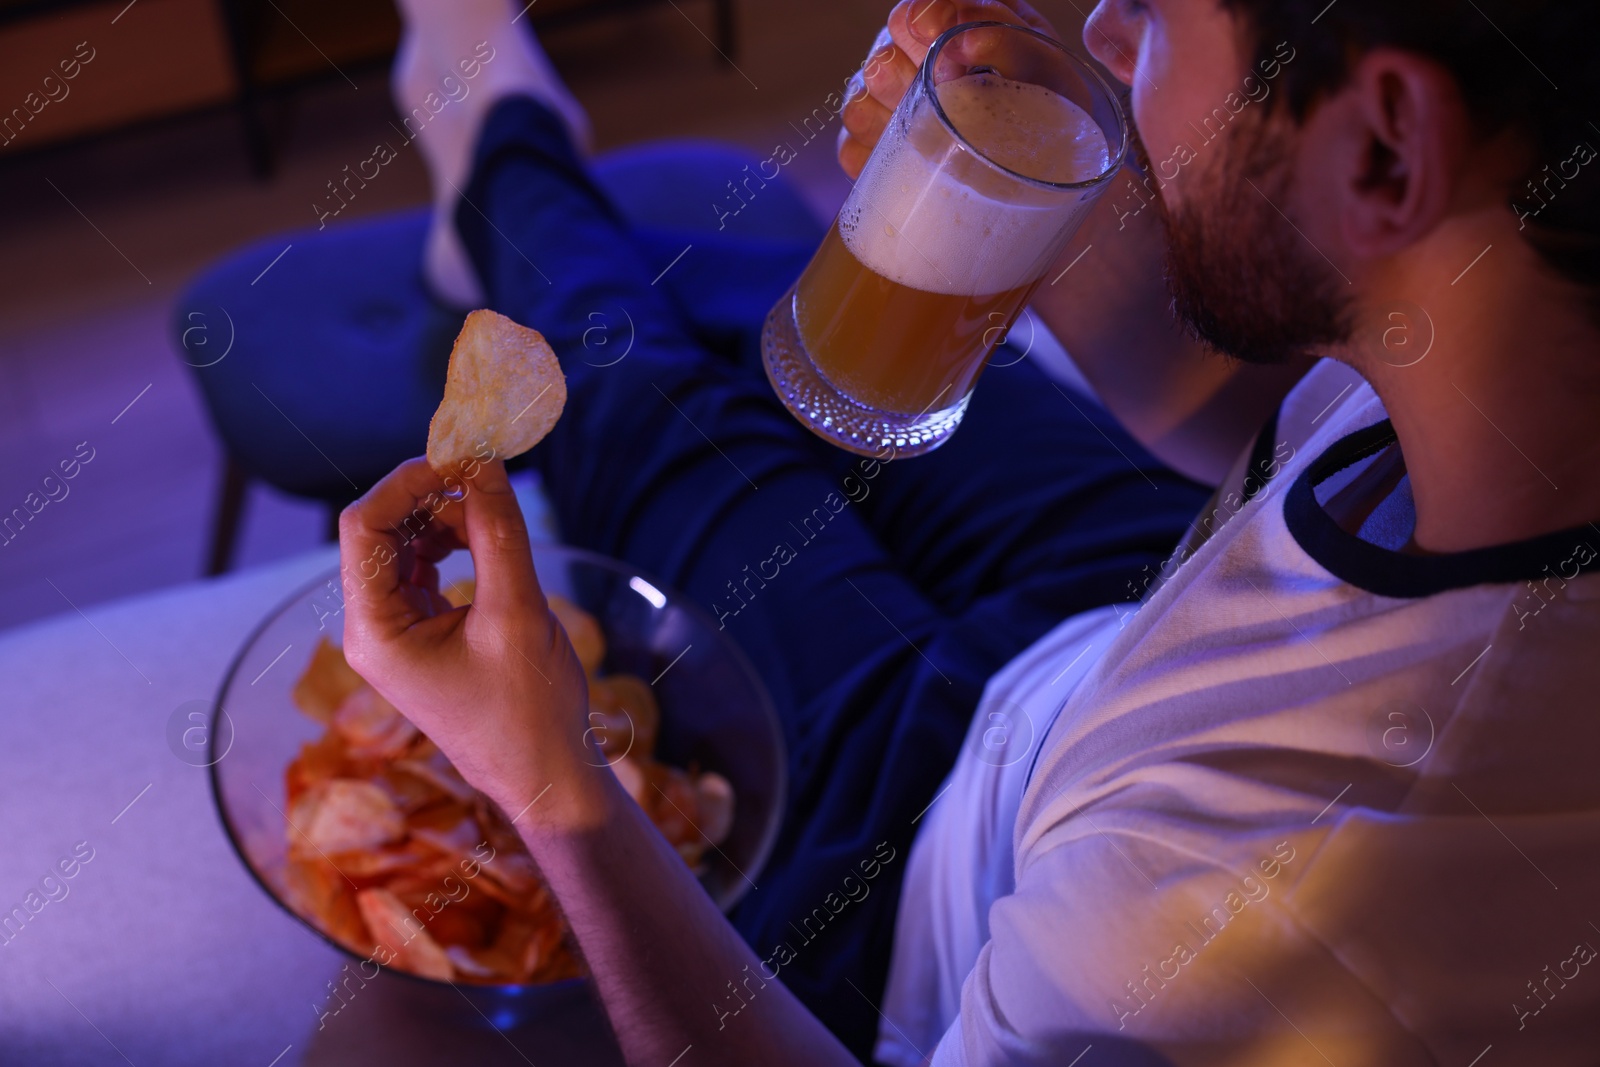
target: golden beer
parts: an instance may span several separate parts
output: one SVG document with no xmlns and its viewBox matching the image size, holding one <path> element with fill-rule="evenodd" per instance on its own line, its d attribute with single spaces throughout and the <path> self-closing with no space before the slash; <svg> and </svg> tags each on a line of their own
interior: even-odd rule
<svg viewBox="0 0 1600 1067">
<path fill-rule="evenodd" d="M 916 416 L 969 394 L 990 352 L 997 345 L 1038 284 L 1038 279 L 1002 293 L 973 296 L 930 292 L 903 285 L 873 272 L 853 255 L 833 226 L 797 286 L 794 304 L 800 335 L 818 371 L 836 388 L 866 406 L 890 413 Z"/>
<path fill-rule="evenodd" d="M 1121 161 L 1127 134 L 1114 98 L 1094 73 L 1049 39 L 1027 29 L 990 23 L 954 28 L 936 42 L 816 254 L 796 284 L 770 315 L 763 336 L 763 361 L 776 392 L 802 423 L 839 446 L 872 455 L 891 445 L 902 457 L 937 447 L 956 429 L 984 365 Z M 984 56 L 982 67 L 962 64 L 961 34 L 970 34 L 968 53 Z"/>
</svg>

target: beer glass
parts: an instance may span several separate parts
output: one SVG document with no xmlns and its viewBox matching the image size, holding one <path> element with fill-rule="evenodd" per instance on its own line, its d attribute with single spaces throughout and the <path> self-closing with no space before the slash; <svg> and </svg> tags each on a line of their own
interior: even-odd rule
<svg viewBox="0 0 1600 1067">
<path fill-rule="evenodd" d="M 981 21 L 953 27 L 935 41 L 822 244 L 794 286 L 769 313 L 762 336 L 763 362 L 776 393 L 802 424 L 839 447 L 861 454 L 911 456 L 939 447 L 958 427 L 982 368 L 1124 159 L 1129 134 L 1115 94 L 1097 72 L 1047 35 L 1009 24 Z"/>
</svg>

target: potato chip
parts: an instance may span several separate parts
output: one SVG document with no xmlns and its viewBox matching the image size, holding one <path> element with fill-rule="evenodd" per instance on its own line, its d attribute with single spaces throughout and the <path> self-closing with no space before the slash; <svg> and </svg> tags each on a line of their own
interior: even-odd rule
<svg viewBox="0 0 1600 1067">
<path fill-rule="evenodd" d="M 566 403 L 566 383 L 556 357 L 542 335 L 488 309 L 479 309 L 468 314 L 452 350 L 443 399 L 430 424 L 426 458 L 435 471 L 445 475 L 462 462 L 476 458 L 507 460 L 532 448 L 554 427 Z"/>
<path fill-rule="evenodd" d="M 316 645 L 310 662 L 292 690 L 292 697 L 297 706 L 307 715 L 318 722 L 328 723 L 339 706 L 349 695 L 366 686 L 365 681 L 349 666 L 340 648 L 324 636 Z"/>
<path fill-rule="evenodd" d="M 470 803 L 476 792 L 460 775 L 441 752 L 435 748 L 424 758 L 413 757 L 395 761 L 392 765 L 395 769 L 412 775 L 426 782 L 443 793 L 463 803 Z"/>
<path fill-rule="evenodd" d="M 605 656 L 606 644 L 603 632 L 597 620 L 591 615 L 566 598 L 552 594 L 548 599 L 549 607 L 564 629 L 586 673 L 592 676 L 597 672 Z"/>
<path fill-rule="evenodd" d="M 676 846 L 682 842 L 699 840 L 702 836 L 698 828 L 698 803 L 692 780 L 686 772 L 665 765 L 655 764 L 647 768 L 647 776 L 653 788 L 649 788 L 645 801 L 641 803 L 668 842 Z"/>
<path fill-rule="evenodd" d="M 307 858 L 291 858 L 284 871 L 285 902 L 295 911 L 312 919 L 325 934 L 359 955 L 365 956 L 373 948 L 355 901 L 354 891 L 346 877 L 329 860 L 313 855 Z"/>
<path fill-rule="evenodd" d="M 590 680 L 589 686 L 590 722 L 595 728 L 594 734 L 603 752 L 610 757 L 629 755 L 642 759 L 647 758 L 653 753 L 659 727 L 659 707 L 650 686 L 643 679 L 627 674 L 618 674 Z"/>
<path fill-rule="evenodd" d="M 385 792 L 366 780 L 335 779 L 310 789 L 291 806 L 289 817 L 296 832 L 290 835 L 290 847 L 313 850 L 324 855 L 360 849 L 375 849 L 400 838 L 405 832 L 404 820 L 398 808 Z"/>
<path fill-rule="evenodd" d="M 704 838 L 694 841 L 686 841 L 675 846 L 675 850 L 691 870 L 695 872 L 697 876 L 703 873 L 705 868 L 702 862 L 708 845 Z"/>
<path fill-rule="evenodd" d="M 376 880 L 413 868 L 419 862 L 419 854 L 426 851 L 426 847 L 408 844 L 397 848 L 387 848 L 376 850 L 359 849 L 330 855 L 329 860 L 344 877 L 356 882 Z"/>
<path fill-rule="evenodd" d="M 415 727 L 386 700 L 369 686 L 363 686 L 352 693 L 341 702 L 332 718 L 332 724 L 348 744 L 351 755 L 360 758 L 393 758 L 402 754 L 419 735 Z"/>
<path fill-rule="evenodd" d="M 492 860 L 482 863 L 482 868 L 489 876 L 515 895 L 525 901 L 533 900 L 547 892 L 539 878 L 538 870 L 530 856 L 525 852 L 506 852 L 497 853 Z"/>
<path fill-rule="evenodd" d="M 497 930 L 505 908 L 486 894 L 472 892 L 468 884 L 457 878 L 447 875 L 426 885 L 409 883 L 392 883 L 384 887 L 398 899 L 413 919 L 424 927 L 431 938 L 442 947 L 453 944 L 481 947 L 489 944 Z"/>
<path fill-rule="evenodd" d="M 304 744 L 296 760 L 291 764 L 286 776 L 286 798 L 291 806 L 306 792 L 318 785 L 344 775 L 348 769 L 349 762 L 343 740 L 336 734 L 329 732 L 316 741 Z"/>
<path fill-rule="evenodd" d="M 385 879 L 384 887 L 412 904 L 420 903 L 431 894 L 439 900 L 444 900 L 449 888 L 444 881 L 459 874 L 451 857 L 431 851 L 425 857 L 409 867 Z M 438 910 L 436 906 L 428 910 Z"/>
<path fill-rule="evenodd" d="M 507 816 L 485 798 L 479 797 L 475 804 L 475 811 L 486 840 L 495 853 L 521 851 L 524 846 L 518 834 Z"/>
<path fill-rule="evenodd" d="M 465 978 L 487 983 L 510 982 L 516 979 L 499 971 L 495 967 L 480 960 L 478 954 L 463 945 L 453 944 L 445 946 L 445 952 L 458 974 Z"/>
<path fill-rule="evenodd" d="M 436 805 L 442 800 L 453 800 L 428 781 L 402 769 L 397 769 L 392 762 L 382 765 L 372 780 L 390 795 L 408 818 L 416 813 Z"/>
<path fill-rule="evenodd" d="M 412 973 L 445 981 L 453 979 L 455 972 L 448 956 L 407 907 L 389 889 L 371 888 L 356 893 L 356 902 L 369 933 L 376 945 L 386 950 L 390 963 Z"/>
<path fill-rule="evenodd" d="M 561 932 L 562 926 L 559 922 L 551 923 L 548 916 L 536 914 L 509 914 L 502 924 L 495 942 L 486 950 L 476 954 L 478 961 L 509 977 L 512 982 L 553 981 L 579 973 L 576 962 Z"/>
<path fill-rule="evenodd" d="M 732 828 L 734 799 L 731 784 L 724 777 L 713 772 L 706 772 L 696 778 L 694 785 L 699 815 L 699 828 L 712 845 L 720 845 L 727 840 Z"/>
<path fill-rule="evenodd" d="M 626 757 L 610 760 L 610 767 L 627 793 L 645 810 L 649 812 L 650 789 L 644 773 L 632 759 Z"/>
<path fill-rule="evenodd" d="M 483 836 L 474 821 L 467 818 L 446 829 L 428 825 L 419 825 L 415 820 L 410 823 L 410 835 L 413 840 L 426 845 L 451 858 L 453 864 L 472 856 L 476 848 L 483 843 Z"/>
<path fill-rule="evenodd" d="M 472 883 L 475 892 L 480 892 L 486 897 L 500 904 L 509 912 L 523 911 L 527 901 L 502 885 L 492 877 L 484 876 L 480 866 Z"/>
</svg>

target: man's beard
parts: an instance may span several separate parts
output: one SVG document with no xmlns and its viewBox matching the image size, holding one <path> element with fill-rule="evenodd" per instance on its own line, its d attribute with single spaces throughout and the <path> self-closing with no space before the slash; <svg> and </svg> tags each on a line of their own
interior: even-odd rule
<svg viewBox="0 0 1600 1067">
<path fill-rule="evenodd" d="M 1171 208 L 1157 197 L 1167 232 L 1166 274 L 1176 313 L 1195 338 L 1219 351 L 1253 364 L 1279 364 L 1349 340 L 1352 330 L 1346 284 L 1279 210 L 1289 202 L 1292 169 L 1283 143 L 1289 132 L 1265 114 L 1240 117 L 1210 160 L 1194 160 L 1184 201 Z"/>
</svg>

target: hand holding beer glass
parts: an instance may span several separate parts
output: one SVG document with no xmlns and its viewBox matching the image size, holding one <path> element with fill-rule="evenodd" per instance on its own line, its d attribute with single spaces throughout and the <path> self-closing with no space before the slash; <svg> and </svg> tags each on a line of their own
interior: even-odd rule
<svg viewBox="0 0 1600 1067">
<path fill-rule="evenodd" d="M 867 455 L 915 456 L 941 445 L 958 427 L 982 368 L 1122 162 L 1128 134 L 1115 94 L 1099 75 L 1048 35 L 999 21 L 955 26 L 935 40 L 824 241 L 799 280 L 770 313 L 763 332 L 763 364 L 778 395 L 804 426 L 840 447 Z"/>
</svg>

